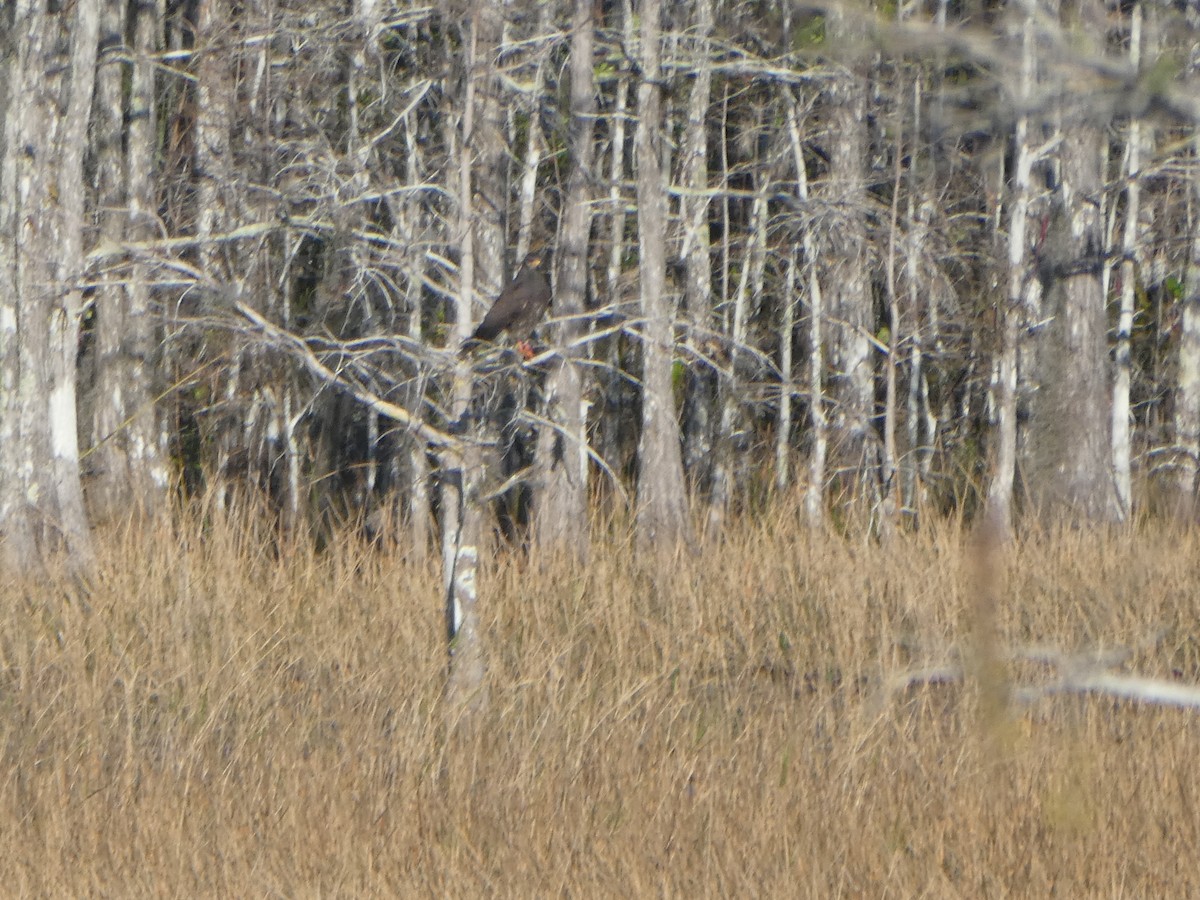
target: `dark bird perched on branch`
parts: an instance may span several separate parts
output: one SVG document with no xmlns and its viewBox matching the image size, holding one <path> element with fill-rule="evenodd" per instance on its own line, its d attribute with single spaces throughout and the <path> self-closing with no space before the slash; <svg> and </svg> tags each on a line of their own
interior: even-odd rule
<svg viewBox="0 0 1200 900">
<path fill-rule="evenodd" d="M 546 255 L 535 250 L 526 256 L 516 276 L 503 290 L 469 339 L 464 342 L 460 352 L 469 350 L 481 341 L 493 341 L 502 331 L 517 339 L 517 348 L 527 362 L 534 354 L 529 342 L 534 330 L 544 316 L 551 303 L 551 286 L 541 267 Z"/>
</svg>

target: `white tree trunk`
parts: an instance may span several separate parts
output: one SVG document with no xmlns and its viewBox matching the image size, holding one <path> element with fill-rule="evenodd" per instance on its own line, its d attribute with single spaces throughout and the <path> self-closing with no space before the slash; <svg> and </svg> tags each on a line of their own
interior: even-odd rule
<svg viewBox="0 0 1200 900">
<path fill-rule="evenodd" d="M 998 534 L 1011 535 L 1017 450 L 1017 393 L 1019 345 L 1023 315 L 1025 286 L 1031 276 L 1027 256 L 1027 227 L 1033 152 L 1030 146 L 1028 107 L 1034 84 L 1036 59 L 1035 9 L 1032 3 L 1024 16 L 1021 31 L 1021 72 L 1017 92 L 1017 115 L 1013 139 L 1014 159 L 1009 201 L 1008 260 L 1007 290 L 1001 313 L 1001 344 L 998 362 L 995 449 L 992 476 L 988 487 L 987 508 Z"/>
<path fill-rule="evenodd" d="M 92 548 L 81 488 L 76 411 L 76 367 L 82 300 L 78 285 L 83 273 L 82 239 L 84 228 L 83 162 L 91 113 L 99 33 L 99 6 L 83 2 L 47 12 L 38 4 L 20 2 L 13 14 L 13 45 L 3 63 L 7 65 L 4 131 L 0 161 L 0 545 L 5 568 L 27 572 L 41 559 L 65 548 L 70 568 L 82 573 L 92 565 Z"/>
<path fill-rule="evenodd" d="M 1127 129 L 1125 170 L 1126 180 L 1125 218 L 1122 238 L 1121 289 L 1119 313 L 1115 345 L 1112 411 L 1112 454 L 1118 518 L 1125 520 L 1132 512 L 1131 434 L 1132 416 L 1130 397 L 1132 368 L 1131 343 L 1134 316 L 1137 269 L 1135 262 L 1138 250 L 1138 229 L 1140 214 L 1140 176 L 1143 125 L 1135 115 L 1130 121 Z M 1142 35 L 1143 9 L 1142 4 L 1135 4 L 1130 13 L 1129 63 L 1135 72 L 1140 70 Z"/>
</svg>

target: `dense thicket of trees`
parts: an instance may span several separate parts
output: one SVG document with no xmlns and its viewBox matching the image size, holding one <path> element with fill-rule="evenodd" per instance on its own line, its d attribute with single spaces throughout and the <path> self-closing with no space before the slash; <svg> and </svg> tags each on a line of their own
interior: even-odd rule
<svg viewBox="0 0 1200 900">
<path fill-rule="evenodd" d="M 1194 515 L 1200 452 L 1200 140 L 1196 79 L 1200 26 L 1193 4 L 1046 0 L 1000 3 L 601 2 L 419 5 L 381 0 L 114 0 L 58 5 L 19 0 L 0 11 L 0 373 L 0 526 L 11 565 L 60 546 L 87 557 L 79 478 L 92 521 L 161 509 L 168 492 L 265 493 L 288 529 L 355 518 L 419 556 L 442 534 L 452 630 L 468 620 L 479 544 L 490 528 L 587 556 L 587 505 L 631 504 L 642 543 L 669 544 L 703 522 L 716 535 L 727 511 L 794 488 L 806 494 L 807 522 L 868 523 L 882 534 L 946 510 L 990 508 L 1006 527 L 1028 514 L 1114 522 L 1143 509 Z M 555 247 L 556 307 L 529 365 L 502 350 L 462 357 L 456 348 L 531 244 Z"/>
</svg>

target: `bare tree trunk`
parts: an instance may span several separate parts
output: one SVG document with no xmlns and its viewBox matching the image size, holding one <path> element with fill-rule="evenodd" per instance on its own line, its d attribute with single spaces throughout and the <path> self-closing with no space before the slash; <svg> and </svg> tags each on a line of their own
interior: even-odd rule
<svg viewBox="0 0 1200 900">
<path fill-rule="evenodd" d="M 1059 147 L 1060 177 L 1039 265 L 1043 284 L 1043 316 L 1050 320 L 1037 336 L 1038 387 L 1033 406 L 1029 480 L 1031 497 L 1046 518 L 1098 521 L 1112 519 L 1117 511 L 1112 469 L 1105 305 L 1101 279 L 1105 250 L 1102 222 L 1103 163 L 1108 148 L 1103 130 L 1086 119 L 1065 125 Z M 1081 25 L 1090 27 L 1095 16 L 1104 16 L 1097 3 L 1087 0 L 1079 12 Z M 1100 37 L 1094 35 L 1096 48 L 1102 46 Z"/>
<path fill-rule="evenodd" d="M 571 345 L 584 329 L 581 321 L 587 285 L 587 250 L 592 217 L 590 179 L 596 104 L 593 64 L 594 29 L 591 0 L 575 0 L 571 29 L 570 91 L 571 123 L 569 146 L 571 157 L 563 215 L 555 302 L 558 317 L 565 317 L 560 332 L 561 353 L 546 381 L 547 419 L 552 427 L 542 427 L 538 438 L 537 457 L 539 494 L 536 509 L 536 539 L 543 548 L 560 546 L 582 562 L 588 555 L 587 481 L 579 475 L 586 471 L 586 418 L 582 404 L 583 374 Z M 582 454 L 585 465 L 575 464 Z"/>
<path fill-rule="evenodd" d="M 105 285 L 95 294 L 95 383 L 90 394 L 92 448 L 87 461 L 89 510 L 98 521 L 160 511 L 168 484 L 165 439 L 155 407 L 157 335 L 150 305 L 147 267 L 136 260 L 129 265 L 121 280 Z M 156 205 L 153 175 L 157 134 L 155 108 L 155 53 L 161 28 L 162 4 L 138 4 L 132 29 L 134 38 L 128 100 L 124 97 L 125 67 L 113 45 L 113 58 L 100 66 L 96 113 L 107 120 L 92 132 L 101 145 L 96 152 L 98 201 L 103 239 L 114 244 L 143 241 L 155 237 Z M 106 3 L 105 33 L 118 36 L 126 32 L 123 1 Z M 126 146 L 122 153 L 122 132 Z"/>
<path fill-rule="evenodd" d="M 83 2 L 47 12 L 40 4 L 22 2 L 13 13 L 12 43 L 5 62 L 4 136 L 0 154 L 0 549 L 6 569 L 25 572 L 61 548 L 67 551 L 69 568 L 82 573 L 92 566 L 92 545 L 82 497 L 76 411 L 76 367 L 82 300 L 78 283 L 83 273 L 82 241 L 84 226 L 83 162 L 91 113 L 99 35 L 99 5 Z"/>
<path fill-rule="evenodd" d="M 1112 452 L 1118 518 L 1126 520 L 1132 512 L 1131 436 L 1132 414 L 1130 398 L 1132 373 L 1131 340 L 1134 317 L 1137 270 L 1135 263 L 1138 252 L 1138 228 L 1140 216 L 1140 178 L 1143 126 L 1135 115 L 1128 124 L 1126 140 L 1126 196 L 1121 269 L 1120 303 L 1115 346 L 1112 412 Z M 1129 59 L 1132 70 L 1139 71 L 1142 55 L 1143 6 L 1136 3 L 1130 13 Z"/>
<path fill-rule="evenodd" d="M 828 274 L 824 280 L 829 317 L 833 326 L 829 342 L 829 359 L 833 372 L 830 389 L 837 470 L 851 498 L 874 499 L 876 479 L 873 471 L 878 449 L 870 424 L 874 403 L 874 377 L 870 336 L 873 332 L 872 300 L 868 272 L 869 259 L 864 205 L 867 201 L 865 172 L 868 137 L 866 129 L 867 80 L 858 63 L 860 28 L 841 11 L 830 17 L 830 34 L 844 46 L 844 66 L 830 82 L 828 89 L 831 130 L 829 172 L 822 192 L 838 212 L 823 241 Z"/>
<path fill-rule="evenodd" d="M 661 0 L 645 0 L 641 5 L 641 80 L 638 87 L 638 120 L 635 139 L 637 165 L 638 223 L 640 253 L 643 330 L 643 407 L 639 459 L 637 527 L 639 545 L 666 549 L 681 540 L 691 541 L 678 425 L 673 390 L 674 337 L 671 305 L 665 293 L 666 186 L 663 179 L 660 146 L 663 134 L 660 56 Z"/>
<path fill-rule="evenodd" d="M 481 0 L 472 6 L 464 55 L 464 81 L 458 180 L 459 233 L 461 237 L 460 288 L 457 299 L 458 313 L 450 345 L 459 347 L 473 331 L 475 295 L 492 298 L 499 294 L 503 272 L 505 155 L 498 81 L 495 66 L 500 55 L 503 30 L 502 11 Z M 451 470 L 444 479 L 441 504 L 443 557 L 451 663 L 448 697 L 453 707 L 469 712 L 480 711 L 488 701 L 485 655 L 479 621 L 477 582 L 479 554 L 483 535 L 484 502 L 481 496 L 485 471 L 480 440 L 468 440 L 460 454 L 442 464 Z M 454 420 L 465 421 L 469 416 L 474 381 L 469 360 L 460 355 L 455 357 L 452 392 Z M 483 423 L 472 423 L 475 438 Z"/>
<path fill-rule="evenodd" d="M 515 257 L 519 260 L 524 259 L 535 239 L 535 212 L 539 166 L 547 143 L 542 128 L 541 106 L 545 92 L 547 60 L 544 54 L 536 65 L 529 102 L 526 150 L 522 164 L 518 213 L 517 243 Z M 542 2 L 538 6 L 537 39 L 551 34 L 556 4 Z"/>
<path fill-rule="evenodd" d="M 690 64 L 694 73 L 689 90 L 679 163 L 679 180 L 682 190 L 679 202 L 679 257 L 685 272 L 683 297 L 691 348 L 702 356 L 710 342 L 703 335 L 712 328 L 714 301 L 712 283 L 711 239 L 709 221 L 710 205 L 707 131 L 711 101 L 712 71 L 708 42 L 713 28 L 712 0 L 701 0 L 694 5 L 692 33 L 696 44 Z M 693 486 L 709 483 L 714 461 L 712 425 L 718 400 L 717 376 L 706 364 L 690 366 L 687 379 L 684 412 L 684 464 Z"/>
<path fill-rule="evenodd" d="M 798 250 L 794 247 L 788 257 L 784 284 L 782 318 L 780 329 L 780 367 L 781 377 L 779 401 L 775 440 L 775 487 L 781 494 L 786 491 L 790 483 L 791 436 L 793 418 L 793 397 L 795 386 L 793 378 L 795 314 L 799 275 L 797 262 Z"/>
<path fill-rule="evenodd" d="M 933 175 L 932 162 L 926 162 L 928 176 L 921 177 L 916 166 L 910 166 L 909 191 L 907 206 L 908 232 L 905 249 L 905 262 L 908 308 L 914 321 L 905 340 L 909 343 L 905 417 L 906 451 L 900 461 L 900 493 L 902 509 L 914 522 L 922 505 L 921 461 L 928 456 L 932 440 L 923 441 L 922 386 L 924 382 L 924 326 L 921 321 L 922 295 L 930 292 L 921 264 L 922 250 L 928 241 Z M 913 134 L 922 134 L 921 113 L 925 103 L 921 79 L 916 79 L 913 88 Z M 936 307 L 937 299 L 930 297 L 927 306 L 931 309 Z"/>
<path fill-rule="evenodd" d="M 1010 187 L 1008 245 L 1008 274 L 1007 291 L 1001 315 L 1001 341 L 998 370 L 996 445 L 987 501 L 988 513 L 1000 535 L 1011 535 L 1017 451 L 1017 396 L 1019 345 L 1023 315 L 1025 286 L 1030 282 L 1031 274 L 1027 258 L 1027 226 L 1033 157 L 1030 141 L 1028 107 L 1034 84 L 1036 58 L 1035 7 L 1031 4 L 1023 18 L 1021 33 L 1021 71 L 1016 106 L 1018 110 L 1013 137 L 1013 170 Z"/>
<path fill-rule="evenodd" d="M 1192 520 L 1198 513 L 1197 496 L 1200 472 L 1200 217 L 1193 217 L 1190 239 L 1190 257 L 1181 305 L 1181 322 L 1178 352 L 1178 370 L 1173 419 L 1175 450 L 1173 511 L 1181 518 Z M 1190 188 L 1194 206 L 1200 207 L 1200 124 L 1192 124 Z"/>
<path fill-rule="evenodd" d="M 825 410 L 824 369 L 825 365 L 823 320 L 824 312 L 816 243 L 811 225 L 806 222 L 803 226 L 801 242 L 804 255 L 804 267 L 809 287 L 809 323 L 808 332 L 809 354 L 808 380 L 809 384 L 809 418 L 812 438 L 808 466 L 808 482 L 805 493 L 805 513 L 809 528 L 819 528 L 824 520 L 828 425 Z M 788 128 L 797 182 L 797 200 L 803 207 L 809 203 L 810 196 L 799 123 L 794 102 L 789 102 L 787 109 Z"/>
<path fill-rule="evenodd" d="M 767 197 L 771 178 L 764 162 L 760 164 L 759 181 L 752 207 L 746 245 L 746 253 L 734 298 L 732 326 L 729 333 L 730 345 L 730 375 L 718 392 L 721 402 L 721 417 L 715 443 L 708 511 L 707 534 L 714 536 L 719 535 L 730 503 L 743 486 L 747 445 L 741 395 L 741 373 L 748 343 L 748 324 L 750 313 L 751 295 L 761 297 L 767 230 Z"/>
<path fill-rule="evenodd" d="M 226 0 L 198 0 L 196 26 L 197 46 L 195 154 L 198 177 L 196 188 L 196 229 L 199 239 L 201 270 L 206 276 L 214 277 L 219 269 L 217 246 L 209 240 L 232 219 L 232 211 L 227 208 L 228 193 L 233 183 L 233 166 L 231 140 L 233 105 L 236 95 L 228 58 L 221 48 L 222 37 L 231 22 Z"/>
<path fill-rule="evenodd" d="M 893 536 L 902 504 L 899 500 L 898 459 L 896 437 L 898 413 L 897 360 L 901 339 L 900 307 L 896 279 L 897 237 L 900 195 L 902 183 L 902 160 L 905 152 L 903 122 L 899 117 L 895 127 L 894 173 L 885 274 L 888 309 L 888 338 L 885 363 L 885 393 L 884 426 L 881 468 L 881 500 L 877 518 L 877 530 L 882 541 L 890 540 Z"/>
<path fill-rule="evenodd" d="M 608 160 L 607 224 L 606 232 L 610 241 L 604 279 L 604 303 L 617 307 L 614 319 L 624 319 L 628 309 L 622 305 L 630 300 L 632 290 L 623 280 L 624 260 L 628 243 L 626 238 L 628 194 L 624 186 L 628 182 L 626 158 L 631 78 L 630 65 L 626 63 L 618 67 L 615 94 L 606 124 L 609 137 Z M 594 448 L 601 459 L 618 463 L 623 454 L 623 425 L 612 412 L 622 406 L 622 396 L 630 391 L 622 372 L 622 353 L 627 341 L 623 334 L 590 345 L 604 364 L 595 381 L 603 402 L 594 433 Z M 622 39 L 627 47 L 633 47 L 633 15 L 630 0 L 621 0 L 620 9 Z"/>
<path fill-rule="evenodd" d="M 195 230 L 198 241 L 197 255 L 201 277 L 209 285 L 232 284 L 241 267 L 231 256 L 236 254 L 236 246 L 218 244 L 211 239 L 227 229 L 237 216 L 235 195 L 231 194 L 235 171 L 231 136 L 236 96 L 236 88 L 229 56 L 222 48 L 233 26 L 227 0 L 198 0 L 196 8 L 194 167 L 195 171 Z M 216 429 L 213 440 L 216 449 L 215 478 L 221 506 L 226 506 L 232 498 L 235 463 L 246 442 L 243 437 L 249 430 L 245 420 L 233 422 L 242 396 L 240 390 L 244 350 L 234 349 L 230 363 L 220 375 L 224 382 L 218 404 L 229 413 L 208 426 Z"/>
<path fill-rule="evenodd" d="M 626 123 L 628 112 L 629 77 L 621 77 L 617 85 L 611 121 L 611 141 L 608 206 L 609 204 L 610 241 L 609 258 L 605 276 L 606 294 L 609 302 L 615 302 L 620 296 L 620 279 L 625 242 L 626 209 L 621 187 L 625 179 Z"/>
<path fill-rule="evenodd" d="M 418 194 L 412 193 L 401 199 L 394 199 L 389 203 L 394 221 L 393 235 L 405 249 L 403 265 L 404 285 L 404 310 L 407 336 L 416 347 L 425 342 L 422 302 L 424 281 L 427 269 L 426 248 L 432 231 Z M 430 486 L 430 466 L 425 443 L 413 436 L 405 436 L 401 443 L 406 458 L 396 460 L 397 484 L 406 484 L 406 506 L 397 505 L 393 512 L 402 520 L 406 535 L 405 552 L 413 561 L 425 561 L 432 545 L 433 531 L 432 500 Z M 405 150 L 405 180 L 409 187 L 423 184 L 425 160 L 417 134 L 418 122 L 411 110 L 402 122 Z M 422 396 L 428 374 L 423 365 L 419 363 L 416 377 L 406 392 L 408 408 L 416 412 L 422 408 Z"/>
</svg>

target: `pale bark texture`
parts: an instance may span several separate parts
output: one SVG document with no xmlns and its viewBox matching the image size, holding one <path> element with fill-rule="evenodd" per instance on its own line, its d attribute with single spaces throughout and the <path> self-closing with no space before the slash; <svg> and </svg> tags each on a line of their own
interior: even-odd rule
<svg viewBox="0 0 1200 900">
<path fill-rule="evenodd" d="M 822 240 L 822 257 L 826 267 L 823 282 L 828 321 L 828 362 L 832 370 L 830 381 L 832 459 L 844 490 L 852 498 L 872 501 L 877 493 L 878 438 L 871 426 L 874 403 L 873 349 L 870 341 L 874 322 L 866 223 L 867 81 L 864 65 L 860 62 L 862 32 L 852 13 L 840 10 L 830 17 L 829 31 L 840 49 L 840 64 L 827 89 L 830 165 L 820 193 L 834 210 Z"/>
<path fill-rule="evenodd" d="M 767 192 L 770 181 L 770 172 L 760 170 L 750 217 L 750 229 L 733 304 L 732 319 L 728 333 L 730 344 L 728 377 L 717 392 L 721 402 L 721 415 L 714 448 L 707 523 L 707 534 L 719 534 L 723 528 L 727 511 L 734 497 L 740 495 L 745 479 L 745 465 L 748 448 L 743 409 L 744 371 L 751 369 L 747 361 L 748 325 L 753 299 L 761 296 L 763 268 L 767 230 Z M 759 169 L 767 168 L 760 162 Z"/>
<path fill-rule="evenodd" d="M 231 136 L 236 105 L 235 69 L 222 48 L 233 40 L 234 24 L 227 0 L 197 0 L 195 28 L 195 109 L 194 138 L 195 194 L 194 227 L 198 242 L 196 255 L 202 288 L 232 291 L 243 274 L 237 246 L 213 240 L 238 219 L 237 196 L 234 192 L 236 170 Z M 236 349 L 213 386 L 218 393 L 214 406 L 223 412 L 219 415 L 210 412 L 202 420 L 206 435 L 216 447 L 213 475 L 223 506 L 231 501 L 240 463 L 243 470 L 248 468 L 244 449 L 249 440 L 252 425 L 244 415 L 245 397 L 241 389 L 244 350 Z"/>
<path fill-rule="evenodd" d="M 987 511 L 1000 535 L 1009 536 L 1012 530 L 1017 450 L 1017 395 L 1019 344 L 1024 313 L 1024 294 L 1032 276 L 1027 250 L 1027 232 L 1033 153 L 1030 143 L 1030 118 L 1026 111 L 1033 91 L 1036 70 L 1035 11 L 1032 3 L 1021 21 L 1020 33 L 1021 59 L 1020 75 L 1016 91 L 1017 116 L 1013 136 L 1013 170 L 1010 177 L 1008 205 L 1009 221 L 1007 240 L 1007 284 L 999 316 L 1000 346 L 997 363 L 995 447 L 987 498 Z"/>
<path fill-rule="evenodd" d="M 795 390 L 793 371 L 795 311 L 798 300 L 794 292 L 798 289 L 798 252 L 794 247 L 787 261 L 787 273 L 784 283 L 785 295 L 783 299 L 782 320 L 780 326 L 780 346 L 779 363 L 781 378 L 779 390 L 778 419 L 775 438 L 775 464 L 774 479 L 776 488 L 781 494 L 788 489 L 790 482 L 790 469 L 793 395 Z"/>
<path fill-rule="evenodd" d="M 1132 511 L 1132 474 L 1131 470 L 1132 438 L 1131 384 L 1132 378 L 1131 335 L 1133 330 L 1137 273 L 1138 229 L 1140 210 L 1140 188 L 1142 156 L 1143 126 L 1139 118 L 1135 115 L 1129 122 L 1126 134 L 1125 172 L 1126 186 L 1120 274 L 1120 300 L 1114 354 L 1111 440 L 1117 517 L 1126 520 Z M 1137 3 L 1131 12 L 1129 63 L 1135 73 L 1140 68 L 1143 12 L 1142 5 Z"/>
<path fill-rule="evenodd" d="M 142 261 L 134 259 L 118 269 L 94 295 L 95 379 L 89 395 L 91 445 L 86 458 L 88 508 L 95 522 L 161 511 L 168 485 L 165 438 L 155 407 L 155 394 L 160 382 L 155 362 L 157 346 L 156 323 L 150 305 L 149 270 Z M 156 235 L 154 169 L 156 130 L 154 57 L 161 28 L 161 4 L 149 3 L 134 6 L 132 23 L 125 23 L 126 2 L 111 0 L 105 4 L 106 53 L 99 71 L 96 108 L 97 201 L 101 240 L 112 245 L 149 240 Z M 128 54 L 116 39 L 128 30 L 134 39 Z M 121 140 L 122 124 L 128 120 L 125 141 Z"/>
<path fill-rule="evenodd" d="M 641 80 L 638 87 L 638 120 L 635 137 L 643 335 L 643 407 L 639 457 L 637 531 L 639 546 L 663 549 L 691 539 L 678 424 L 673 393 L 674 334 L 672 306 L 665 292 L 666 258 L 666 193 L 661 162 L 661 141 L 663 136 L 660 50 L 662 6 L 659 0 L 646 0 L 641 6 Z"/>
<path fill-rule="evenodd" d="M 576 0 L 571 21 L 570 104 L 571 117 L 569 147 L 571 157 L 557 259 L 558 272 L 554 310 L 561 322 L 557 344 L 561 349 L 545 382 L 547 424 L 539 432 L 537 452 L 536 542 L 544 549 L 561 548 L 580 561 L 587 559 L 589 538 L 586 477 L 587 423 L 583 405 L 583 371 L 577 361 L 582 352 L 571 345 L 582 334 L 584 305 L 587 283 L 587 255 L 592 217 L 590 175 L 592 169 L 594 120 L 596 105 L 593 71 L 594 26 L 591 0 Z"/>
<path fill-rule="evenodd" d="M 76 360 L 82 311 L 84 203 L 83 164 L 91 112 L 99 35 L 99 5 L 87 3 L 64 5 L 47 12 L 44 5 L 23 0 L 12 11 L 12 41 L 5 63 L 4 135 L 0 157 L 0 552 L 9 571 L 28 571 L 41 560 L 65 550 L 69 567 L 83 573 L 92 563 L 91 537 L 83 505 L 76 417 Z"/>
<path fill-rule="evenodd" d="M 828 426 L 824 383 L 825 355 L 824 301 L 821 288 L 817 244 L 811 223 L 801 223 L 802 230 L 801 243 L 804 260 L 799 280 L 807 289 L 809 311 L 807 332 L 808 350 L 809 428 L 811 436 L 808 464 L 808 481 L 805 491 L 805 524 L 814 529 L 822 526 L 825 516 L 825 486 L 827 478 Z M 796 199 L 802 210 L 810 205 L 810 194 L 799 120 L 794 102 L 787 102 L 788 132 L 796 178 Z"/>
<path fill-rule="evenodd" d="M 501 53 L 504 24 L 501 10 L 485 1 L 473 4 L 465 38 L 458 180 L 458 231 L 462 241 L 457 302 L 458 313 L 450 344 L 458 348 L 474 330 L 476 297 L 486 301 L 496 298 L 503 282 L 505 154 L 498 76 L 495 67 Z M 479 441 L 484 423 L 469 420 L 474 385 L 470 361 L 460 354 L 454 358 L 452 394 L 454 421 L 466 421 L 474 440 L 468 440 L 460 453 L 442 461 L 448 477 L 444 478 L 441 501 L 443 557 L 451 663 L 448 697 L 452 706 L 470 712 L 479 711 L 487 704 L 486 665 L 479 623 L 477 574 L 484 520 L 484 463 Z"/>
<path fill-rule="evenodd" d="M 1111 415 L 1106 338 L 1107 327 L 1102 279 L 1105 254 L 1102 215 L 1105 147 L 1105 132 L 1076 109 L 1070 113 L 1079 118 L 1064 125 L 1058 156 L 1059 178 L 1038 266 L 1043 288 L 1042 316 L 1047 320 L 1035 337 L 1039 387 L 1034 396 L 1029 447 L 1028 485 L 1031 498 L 1042 517 L 1047 520 L 1102 521 L 1116 517 L 1116 498 L 1113 481 L 1111 443 Z"/>
<path fill-rule="evenodd" d="M 1174 440 L 1173 509 L 1181 518 L 1192 519 L 1197 513 L 1198 474 L 1200 470 L 1200 217 L 1193 219 L 1190 240 L 1190 263 L 1181 301 L 1178 355 L 1178 370 L 1173 419 Z M 1200 124 L 1192 129 L 1191 191 L 1196 203 L 1200 207 Z"/>
<path fill-rule="evenodd" d="M 712 0 L 700 0 L 693 7 L 693 23 L 688 35 L 694 35 L 695 43 L 689 66 L 692 73 L 678 164 L 681 192 L 679 202 L 679 256 L 684 272 L 682 316 L 690 327 L 689 350 L 699 358 L 711 358 L 713 343 L 711 337 L 717 304 L 713 294 L 710 226 L 709 221 L 711 197 L 708 162 L 708 132 L 712 90 L 711 58 L 707 51 L 713 27 Z M 692 362 L 687 373 L 687 392 L 684 410 L 684 465 L 693 486 L 709 485 L 716 457 L 713 446 L 713 423 L 717 417 L 718 381 L 707 362 Z"/>
</svg>

